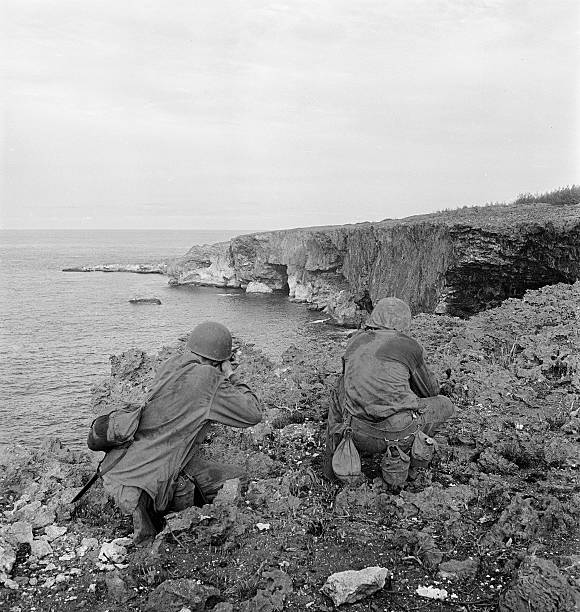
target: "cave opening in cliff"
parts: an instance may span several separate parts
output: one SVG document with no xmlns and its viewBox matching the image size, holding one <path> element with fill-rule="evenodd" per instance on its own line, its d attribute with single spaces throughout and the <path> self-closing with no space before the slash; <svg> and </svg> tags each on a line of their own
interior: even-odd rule
<svg viewBox="0 0 580 612">
<path fill-rule="evenodd" d="M 276 289 L 276 293 L 279 293 L 285 295 L 289 295 L 290 291 L 288 280 L 288 275 L 287 266 L 282 264 L 270 264 L 270 267 L 274 270 L 276 274 L 279 278 L 279 282 L 278 284 L 280 288 Z"/>
<path fill-rule="evenodd" d="M 532 290 L 559 283 L 573 283 L 577 278 L 565 274 L 558 270 L 541 266 L 532 270 L 528 268 L 520 271 L 501 267 L 484 267 L 480 266 L 464 266 L 460 272 L 455 272 L 450 279 L 455 289 L 453 296 L 447 307 L 448 314 L 463 318 L 467 318 L 482 311 L 499 306 L 505 300 L 511 298 L 521 299 L 527 290 Z"/>
</svg>

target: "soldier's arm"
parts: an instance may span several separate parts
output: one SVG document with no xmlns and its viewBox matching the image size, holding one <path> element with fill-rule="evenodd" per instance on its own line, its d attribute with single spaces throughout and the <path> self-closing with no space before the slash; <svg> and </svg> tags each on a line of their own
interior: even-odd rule
<svg viewBox="0 0 580 612">
<path fill-rule="evenodd" d="M 422 353 L 420 359 L 417 360 L 417 365 L 410 373 L 410 387 L 413 392 L 420 397 L 424 398 L 437 396 L 440 391 L 440 386 L 438 380 L 425 363 L 423 352 Z"/>
<path fill-rule="evenodd" d="M 219 386 L 212 402 L 210 413 L 210 419 L 230 426 L 241 428 L 250 427 L 260 422 L 262 417 L 262 413 L 260 403 L 257 397 L 246 384 L 241 381 L 236 373 L 232 373 L 229 377 L 224 377 Z"/>
</svg>

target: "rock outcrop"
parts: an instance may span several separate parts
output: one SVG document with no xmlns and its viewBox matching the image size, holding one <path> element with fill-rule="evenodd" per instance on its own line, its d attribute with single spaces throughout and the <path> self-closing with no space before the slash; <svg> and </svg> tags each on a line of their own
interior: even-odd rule
<svg viewBox="0 0 580 612">
<path fill-rule="evenodd" d="M 102 264 L 86 266 L 67 267 L 62 270 L 64 272 L 125 272 L 141 274 L 166 274 L 167 265 L 164 263 L 155 263 L 153 264 Z"/>
<path fill-rule="evenodd" d="M 373 302 L 387 295 L 395 295 L 409 302 L 414 313 L 425 312 L 466 316 L 497 305 L 506 298 L 522 296 L 526 290 L 560 282 L 572 283 L 580 277 L 580 207 L 574 206 L 533 205 L 512 205 L 471 208 L 374 223 L 276 231 L 239 236 L 228 242 L 194 247 L 183 257 L 168 266 L 168 274 L 172 285 L 194 284 L 244 288 L 259 286 L 286 293 L 293 299 L 310 303 L 329 312 L 339 324 L 356 325 L 365 317 Z"/>
</svg>

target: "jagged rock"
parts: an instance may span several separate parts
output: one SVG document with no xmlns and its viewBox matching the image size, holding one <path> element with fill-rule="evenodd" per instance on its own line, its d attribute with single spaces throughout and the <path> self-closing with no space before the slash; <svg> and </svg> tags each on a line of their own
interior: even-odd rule
<svg viewBox="0 0 580 612">
<path fill-rule="evenodd" d="M 161 305 L 162 303 L 160 299 L 158 298 L 131 298 L 128 303 L 140 305 L 141 304 L 150 304 Z"/>
<path fill-rule="evenodd" d="M 239 478 L 227 480 L 219 490 L 212 504 L 231 504 L 236 502 L 240 493 L 241 482 Z"/>
<path fill-rule="evenodd" d="M 270 424 L 266 422 L 262 422 L 253 427 L 248 430 L 248 435 L 250 435 L 253 443 L 258 444 L 262 442 L 264 438 L 272 434 L 274 430 Z"/>
<path fill-rule="evenodd" d="M 3 574 L 9 574 L 16 560 L 16 554 L 15 550 L 11 544 L 5 540 L 0 538 L 0 576 Z"/>
<path fill-rule="evenodd" d="M 388 569 L 376 566 L 366 568 L 358 571 L 350 570 L 336 573 L 329 576 L 322 588 L 322 592 L 326 595 L 331 598 L 335 605 L 339 606 L 345 603 L 353 603 L 362 599 L 374 593 L 383 588 L 387 577 L 390 573 Z"/>
<path fill-rule="evenodd" d="M 442 579 L 454 580 L 459 579 L 472 579 L 477 573 L 479 566 L 479 560 L 470 558 L 465 560 L 450 560 L 439 564 L 439 572 L 438 576 Z"/>
<path fill-rule="evenodd" d="M 62 269 L 63 272 L 104 272 L 108 273 L 117 272 L 126 272 L 140 274 L 166 274 L 167 264 L 162 262 L 161 263 L 141 264 L 101 264 L 86 266 L 67 267 Z"/>
<path fill-rule="evenodd" d="M 518 470 L 518 466 L 504 457 L 494 448 L 486 448 L 481 454 L 478 460 L 481 470 L 488 473 L 507 474 L 515 474 Z"/>
<path fill-rule="evenodd" d="M 520 494 L 516 494 L 509 506 L 504 510 L 497 521 L 488 532 L 481 541 L 482 546 L 487 549 L 492 549 L 510 539 L 522 542 L 527 541 L 537 533 L 541 526 L 539 514 L 532 506 L 532 502 L 529 498 L 525 498 Z"/>
<path fill-rule="evenodd" d="M 167 580 L 158 586 L 149 596 L 144 609 L 147 612 L 158 612 L 162 610 L 165 612 L 179 612 L 183 607 L 187 607 L 193 612 L 202 611 L 209 608 L 205 607 L 213 602 L 220 596 L 220 591 L 214 587 L 207 586 L 197 581 L 189 579 L 177 579 L 175 580 Z"/>
<path fill-rule="evenodd" d="M 438 548 L 434 539 L 431 534 L 425 531 L 418 532 L 401 529 L 394 533 L 393 540 L 397 548 L 404 549 L 418 557 L 425 566 L 430 569 L 436 569 L 443 558 L 443 554 Z"/>
<path fill-rule="evenodd" d="M 440 485 L 433 485 L 416 494 L 403 490 L 400 495 L 403 502 L 402 508 L 406 516 L 413 516 L 418 514 L 426 520 L 453 522 L 459 520 L 463 511 L 467 508 L 467 504 L 477 496 L 476 490 L 468 485 L 461 485 L 445 488 Z"/>
<path fill-rule="evenodd" d="M 580 466 L 580 444 L 576 441 L 559 438 L 553 438 L 545 447 L 545 456 L 546 462 L 550 465 L 561 465 L 576 468 Z"/>
<path fill-rule="evenodd" d="M 213 612 L 233 612 L 234 608 L 232 603 L 227 602 L 220 602 L 213 608 Z M 183 609 L 182 611 L 179 612 L 183 612 Z"/>
<path fill-rule="evenodd" d="M 166 534 L 170 534 L 172 533 L 177 534 L 181 532 L 186 531 L 194 525 L 200 524 L 200 510 L 195 507 L 189 507 L 182 511 L 170 514 L 166 518 L 166 525 L 163 531 L 158 536 L 158 538 Z"/>
<path fill-rule="evenodd" d="M 423 532 L 419 532 L 416 534 L 417 540 L 415 547 L 415 553 L 423 562 L 428 569 L 436 569 L 443 559 L 443 553 L 439 550 L 433 537 L 429 533 Z"/>
<path fill-rule="evenodd" d="M 83 538 L 81 541 L 81 545 L 76 549 L 76 553 L 78 557 L 84 557 L 88 551 L 97 549 L 99 545 L 97 538 Z"/>
<path fill-rule="evenodd" d="M 17 582 L 7 577 L 3 578 L 3 583 L 6 588 L 13 590 L 18 590 L 19 586 Z M 2 578 L 2 576 L 0 573 L 0 578 Z"/>
<path fill-rule="evenodd" d="M 31 554 L 39 559 L 44 557 L 53 553 L 53 550 L 49 543 L 47 539 L 43 538 L 38 538 L 33 540 L 31 544 Z"/>
<path fill-rule="evenodd" d="M 21 521 L 17 521 L 4 528 L 3 533 L 6 540 L 12 545 L 16 547 L 21 544 L 27 543 L 32 545 L 33 538 L 32 527 L 29 522 Z"/>
<path fill-rule="evenodd" d="M 448 594 L 447 590 L 431 586 L 420 586 L 415 590 L 416 594 L 427 599 L 440 600 L 442 601 L 448 598 Z"/>
<path fill-rule="evenodd" d="M 246 293 L 272 293 L 273 289 L 266 284 L 258 281 L 251 281 L 246 288 Z"/>
<path fill-rule="evenodd" d="M 40 501 L 34 501 L 20 506 L 12 512 L 12 518 L 30 523 L 33 529 L 41 528 L 53 523 L 56 517 L 54 511 L 50 509 L 46 506 L 42 505 Z"/>
<path fill-rule="evenodd" d="M 102 544 L 98 557 L 99 561 L 104 563 L 121 564 L 124 562 L 127 556 L 127 551 L 126 547 L 113 541 L 111 542 L 106 542 Z"/>
<path fill-rule="evenodd" d="M 319 308 L 327 308 L 335 320 L 351 326 L 364 319 L 367 311 L 359 296 L 364 295 L 373 303 L 388 295 L 396 295 L 410 303 L 412 311 L 437 312 L 465 316 L 496 305 L 508 297 L 522 296 L 527 289 L 559 282 L 574 282 L 580 275 L 577 246 L 580 241 L 580 221 L 575 205 L 559 207 L 537 204 L 521 206 L 513 205 L 488 207 L 482 215 L 479 209 L 445 212 L 402 219 L 352 225 L 294 229 L 238 236 L 229 242 L 194 247 L 167 269 L 172 284 L 200 284 L 222 286 L 236 286 L 262 283 L 274 290 L 288 288 L 290 298 L 315 304 Z"/>
<path fill-rule="evenodd" d="M 287 597 L 293 591 L 292 580 L 285 572 L 277 569 L 262 572 L 259 589 L 253 598 L 242 603 L 240 607 L 241 612 L 253 612 L 257 610 L 268 612 L 282 611 L 284 608 L 284 603 Z"/>
<path fill-rule="evenodd" d="M 114 601 L 121 603 L 127 599 L 130 593 L 125 582 L 118 571 L 109 572 L 105 577 L 105 583 L 109 594 Z"/>
<path fill-rule="evenodd" d="M 499 602 L 499 612 L 527 612 L 534 610 L 545 612 L 576 612 L 580 607 L 580 590 L 577 585 L 571 584 L 552 562 L 535 556 L 531 556 L 526 558 L 520 567 L 515 579 L 508 589 L 501 596 Z"/>
<path fill-rule="evenodd" d="M 67 531 L 67 527 L 58 525 L 47 525 L 44 531 L 50 542 L 64 535 Z"/>
</svg>

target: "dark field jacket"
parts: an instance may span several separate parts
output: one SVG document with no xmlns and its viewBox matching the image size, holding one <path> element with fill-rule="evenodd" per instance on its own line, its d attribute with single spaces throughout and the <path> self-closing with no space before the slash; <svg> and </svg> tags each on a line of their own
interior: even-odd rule
<svg viewBox="0 0 580 612">
<path fill-rule="evenodd" d="M 106 489 L 116 498 L 122 495 L 126 487 L 135 487 L 147 492 L 153 500 L 157 512 L 164 511 L 172 499 L 178 475 L 186 461 L 190 459 L 210 423 L 215 422 L 239 428 L 251 427 L 261 421 L 261 411 L 258 399 L 245 384 L 238 382 L 235 373 L 228 379 L 215 367 L 203 364 L 191 352 L 171 359 L 162 365 L 155 378 L 133 442 L 122 459 L 113 465 L 123 450 L 114 450 L 108 453 L 103 463 L 103 481 Z"/>
<path fill-rule="evenodd" d="M 349 341 L 343 359 L 343 379 L 338 391 L 338 398 L 342 408 L 352 415 L 367 421 L 378 422 L 400 411 L 417 408 L 419 397 L 433 397 L 439 394 L 439 383 L 425 363 L 423 347 L 414 339 L 401 332 L 391 330 L 367 329 L 356 333 Z"/>
</svg>

